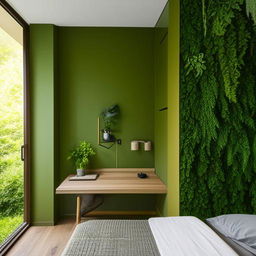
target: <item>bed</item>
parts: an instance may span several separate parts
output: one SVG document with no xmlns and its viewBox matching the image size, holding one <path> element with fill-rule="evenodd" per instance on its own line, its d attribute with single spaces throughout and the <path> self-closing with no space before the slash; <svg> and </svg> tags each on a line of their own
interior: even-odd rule
<svg viewBox="0 0 256 256">
<path fill-rule="evenodd" d="M 203 222 L 195 217 L 164 217 L 160 218 L 151 218 L 148 220 L 92 220 L 79 224 L 76 228 L 61 256 L 140 256 L 182 256 L 186 255 L 193 256 L 204 255 L 211 256 L 250 256 L 255 254 L 245 254 L 249 251 L 240 251 L 234 246 L 221 237 L 211 228 Z"/>
</svg>

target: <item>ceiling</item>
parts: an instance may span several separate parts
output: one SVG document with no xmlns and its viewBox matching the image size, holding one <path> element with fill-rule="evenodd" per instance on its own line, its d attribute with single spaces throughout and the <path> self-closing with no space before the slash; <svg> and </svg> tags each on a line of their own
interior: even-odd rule
<svg viewBox="0 0 256 256">
<path fill-rule="evenodd" d="M 2 29 L 13 38 L 21 45 L 23 45 L 23 29 L 9 14 L 4 8 L 0 6 L 0 18 L 1 16 L 0 23 L 0 31 Z"/>
<path fill-rule="evenodd" d="M 123 27 L 154 27 L 160 15 L 163 10 L 167 0 L 6 0 L 28 23 L 32 23 L 53 24 L 61 26 L 94 26 Z"/>
</svg>

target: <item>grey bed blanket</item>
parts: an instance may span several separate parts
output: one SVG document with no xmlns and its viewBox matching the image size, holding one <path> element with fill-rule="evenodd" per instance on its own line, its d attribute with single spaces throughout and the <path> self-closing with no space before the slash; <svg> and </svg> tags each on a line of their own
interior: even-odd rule
<svg viewBox="0 0 256 256">
<path fill-rule="evenodd" d="M 160 256 L 154 238 L 152 234 L 147 220 L 92 220 L 79 224 L 76 228 L 66 247 L 63 252 L 62 256 L 128 256 Z"/>
</svg>

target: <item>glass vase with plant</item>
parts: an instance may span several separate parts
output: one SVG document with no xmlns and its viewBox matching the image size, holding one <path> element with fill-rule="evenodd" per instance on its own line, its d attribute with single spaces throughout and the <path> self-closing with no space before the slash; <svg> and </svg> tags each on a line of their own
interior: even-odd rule
<svg viewBox="0 0 256 256">
<path fill-rule="evenodd" d="M 104 110 L 101 114 L 104 124 L 104 129 L 102 130 L 103 134 L 103 140 L 106 141 L 113 141 L 115 136 L 111 135 L 111 130 L 113 125 L 117 120 L 118 117 L 120 113 L 120 109 L 118 105 L 113 105 L 105 109 Z"/>
<path fill-rule="evenodd" d="M 79 146 L 78 146 L 73 149 L 68 157 L 68 160 L 72 160 L 77 170 L 77 176 L 81 176 L 85 175 L 86 168 L 88 167 L 89 161 L 92 156 L 95 155 L 95 152 L 90 143 L 83 141 L 81 142 L 80 142 Z"/>
</svg>

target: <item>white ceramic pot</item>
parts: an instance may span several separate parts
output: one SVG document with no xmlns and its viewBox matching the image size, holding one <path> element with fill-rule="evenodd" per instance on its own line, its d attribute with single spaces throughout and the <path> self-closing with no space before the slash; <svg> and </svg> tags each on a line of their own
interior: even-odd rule
<svg viewBox="0 0 256 256">
<path fill-rule="evenodd" d="M 83 169 L 77 169 L 77 176 L 84 176 L 85 174 L 85 170 Z"/>
<path fill-rule="evenodd" d="M 106 141 L 110 141 L 110 135 L 111 137 L 110 131 L 104 131 L 103 134 L 103 140 Z"/>
</svg>

